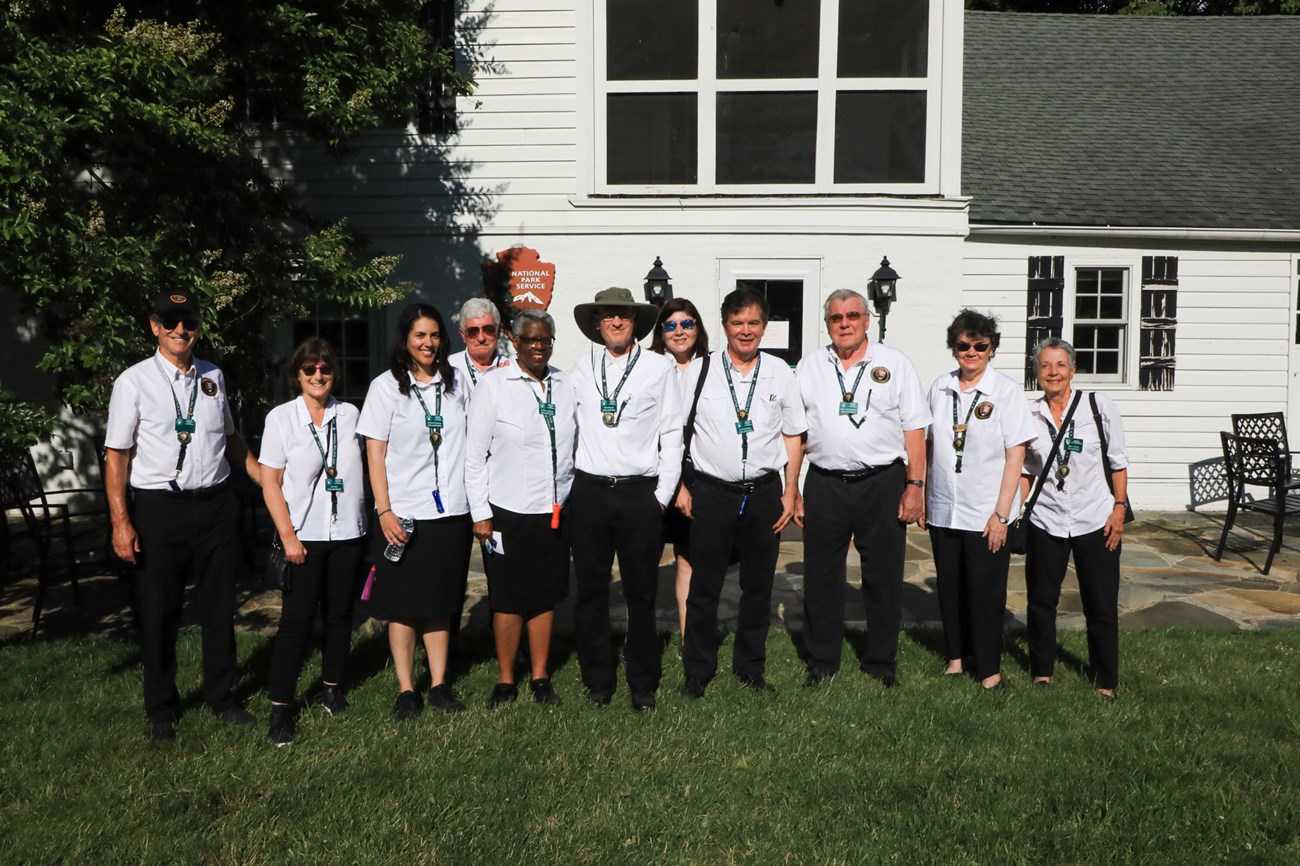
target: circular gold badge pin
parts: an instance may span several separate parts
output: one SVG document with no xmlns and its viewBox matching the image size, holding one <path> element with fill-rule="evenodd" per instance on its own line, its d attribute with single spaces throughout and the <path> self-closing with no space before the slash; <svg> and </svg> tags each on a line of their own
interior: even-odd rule
<svg viewBox="0 0 1300 866">
<path fill-rule="evenodd" d="M 218 390 L 216 382 L 213 380 L 205 377 L 201 379 L 200 385 L 203 393 L 207 396 L 212 397 L 216 395 Z"/>
<path fill-rule="evenodd" d="M 977 418 L 981 420 L 987 420 L 993 413 L 994 407 L 991 402 L 986 401 L 979 404 L 975 407 L 974 413 Z"/>
<path fill-rule="evenodd" d="M 879 366 L 872 369 L 871 374 L 872 381 L 882 384 L 887 382 L 890 380 L 891 376 L 890 370 L 882 366 Z"/>
</svg>

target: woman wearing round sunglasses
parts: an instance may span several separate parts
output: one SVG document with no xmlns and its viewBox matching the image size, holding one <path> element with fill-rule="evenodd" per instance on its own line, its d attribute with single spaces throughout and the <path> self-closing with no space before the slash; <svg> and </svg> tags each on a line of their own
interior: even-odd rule
<svg viewBox="0 0 1300 866">
<path fill-rule="evenodd" d="M 687 298 L 675 298 L 666 302 L 662 308 L 652 335 L 651 350 L 661 354 L 670 354 L 674 359 L 679 382 L 692 360 L 709 354 L 708 336 L 695 305 Z M 680 635 L 685 633 L 686 604 L 692 570 L 690 566 L 688 544 L 691 521 L 674 506 L 665 509 L 665 540 L 672 543 L 676 566 L 675 591 L 679 615 Z"/>
<path fill-rule="evenodd" d="M 321 705 L 331 714 L 342 713 L 348 706 L 343 687 L 350 650 L 354 598 L 363 554 L 366 527 L 361 439 L 357 434 L 358 409 L 331 396 L 336 381 L 337 359 L 328 342 L 312 337 L 298 346 L 286 368 L 286 376 L 297 397 L 271 410 L 266 421 L 260 457 L 263 496 L 290 565 L 283 596 L 282 611 L 271 654 L 270 697 L 272 704 L 268 737 L 278 747 L 292 743 L 296 730 L 292 703 L 318 608 L 323 620 Z"/>
<path fill-rule="evenodd" d="M 927 395 L 933 420 L 930 431 L 926 514 L 937 574 L 937 587 L 947 658 L 946 675 L 972 674 L 986 689 L 1002 686 L 1000 669 L 1010 550 L 1005 544 L 1008 525 L 1020 509 L 1019 480 L 1027 446 L 1038 436 L 1021 384 L 989 367 L 1001 339 L 995 318 L 963 309 L 947 329 L 947 344 L 959 368 L 936 379 Z"/>
</svg>

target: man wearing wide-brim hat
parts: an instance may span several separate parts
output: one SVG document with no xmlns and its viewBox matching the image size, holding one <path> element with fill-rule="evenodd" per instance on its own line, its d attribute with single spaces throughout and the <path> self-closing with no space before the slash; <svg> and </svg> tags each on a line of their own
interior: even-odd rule
<svg viewBox="0 0 1300 866">
<path fill-rule="evenodd" d="M 597 705 L 609 704 L 617 686 L 616 659 L 611 649 L 609 599 L 613 559 L 617 553 L 627 611 L 626 674 L 632 707 L 639 712 L 655 708 L 661 670 L 655 602 L 662 545 L 662 515 L 676 489 L 681 465 L 683 415 L 672 362 L 666 356 L 644 350 L 637 344 L 656 324 L 658 307 L 636 302 L 627 288 L 607 288 L 596 293 L 594 302 L 576 305 L 574 313 L 578 328 L 596 345 L 576 362 L 570 374 L 578 422 L 575 477 L 568 505 L 572 518 L 571 542 L 576 580 L 575 641 L 587 697 Z"/>
</svg>

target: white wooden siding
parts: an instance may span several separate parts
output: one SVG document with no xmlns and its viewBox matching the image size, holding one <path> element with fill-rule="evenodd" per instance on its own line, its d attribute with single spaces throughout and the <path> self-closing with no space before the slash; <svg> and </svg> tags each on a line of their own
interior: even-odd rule
<svg viewBox="0 0 1300 866">
<path fill-rule="evenodd" d="M 1170 255 L 1179 257 L 1175 390 L 1168 392 L 1138 391 L 1136 369 L 1129 369 L 1129 384 L 1104 388 L 1123 411 L 1130 459 L 1130 489 L 1138 508 L 1183 508 L 1190 500 L 1188 464 L 1222 455 L 1218 431 L 1231 429 L 1230 414 L 1287 409 L 1288 360 L 1294 325 L 1290 308 L 1289 262 L 1292 251 L 1258 246 L 1216 248 L 1202 241 L 1187 249 L 1143 245 L 1127 240 L 1108 247 L 1102 242 L 981 238 L 978 233 L 964 243 L 964 299 L 974 308 L 995 313 L 1002 321 L 1002 369 L 1017 376 L 1025 348 L 1025 299 L 1028 256 L 1063 255 L 1066 268 L 1103 263 L 1131 267 L 1132 312 L 1130 340 L 1137 340 L 1137 295 L 1142 255 Z"/>
</svg>

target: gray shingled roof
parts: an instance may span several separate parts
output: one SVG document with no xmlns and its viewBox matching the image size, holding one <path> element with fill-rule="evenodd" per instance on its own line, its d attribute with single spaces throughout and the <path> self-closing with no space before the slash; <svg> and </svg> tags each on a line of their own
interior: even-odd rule
<svg viewBox="0 0 1300 866">
<path fill-rule="evenodd" d="M 1300 229 L 1300 17 L 1168 18 L 968 12 L 965 17 L 963 136 L 963 193 L 972 196 L 972 222 L 1132 226 Z"/>
</svg>

